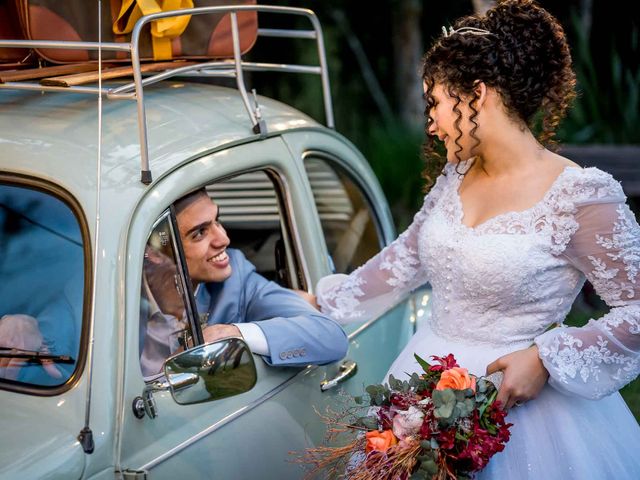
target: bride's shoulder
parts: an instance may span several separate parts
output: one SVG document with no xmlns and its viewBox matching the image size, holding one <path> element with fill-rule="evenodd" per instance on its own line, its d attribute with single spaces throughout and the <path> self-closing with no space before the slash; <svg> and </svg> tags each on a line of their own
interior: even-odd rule
<svg viewBox="0 0 640 480">
<path fill-rule="evenodd" d="M 458 178 L 465 173 L 467 169 L 465 166 L 466 162 L 461 162 L 462 165 L 455 164 L 448 161 L 443 168 L 440 174 L 437 178 L 432 190 L 441 189 L 447 185 L 452 183 L 456 178 Z"/>
<path fill-rule="evenodd" d="M 559 178 L 558 185 L 557 184 L 559 196 L 568 197 L 576 203 L 622 201 L 626 198 L 620 183 L 610 174 L 596 167 L 591 167 L 583 168 L 573 162 L 568 162 Z"/>
</svg>

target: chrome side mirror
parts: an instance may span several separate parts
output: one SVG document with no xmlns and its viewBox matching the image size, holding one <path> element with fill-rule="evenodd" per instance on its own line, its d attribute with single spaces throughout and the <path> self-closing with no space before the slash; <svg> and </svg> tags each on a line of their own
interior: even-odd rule
<svg viewBox="0 0 640 480">
<path fill-rule="evenodd" d="M 145 413 L 151 418 L 158 416 L 157 408 L 153 393 L 160 391 L 170 391 L 175 402 L 181 405 L 186 405 L 220 399 L 244 393 L 252 389 L 257 380 L 257 374 L 252 354 L 245 342 L 238 338 L 229 338 L 209 344 L 201 345 L 173 356 L 166 360 L 164 364 L 165 377 L 149 383 L 145 386 L 142 396 L 134 399 L 133 407 L 134 415 L 138 418 L 143 418 Z"/>
<path fill-rule="evenodd" d="M 257 380 L 257 374 L 252 354 L 245 342 L 238 338 L 229 338 L 214 343 L 202 345 L 169 358 L 164 365 L 164 371 L 173 398 L 179 405 L 186 405 L 220 399 L 244 393 L 252 389 Z"/>
</svg>

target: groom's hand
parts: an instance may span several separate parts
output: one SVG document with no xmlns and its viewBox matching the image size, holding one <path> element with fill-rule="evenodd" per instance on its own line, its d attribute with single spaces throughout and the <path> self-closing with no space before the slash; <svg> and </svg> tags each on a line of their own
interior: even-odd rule
<svg viewBox="0 0 640 480">
<path fill-rule="evenodd" d="M 238 337 L 243 338 L 241 333 L 239 329 L 235 325 L 221 324 L 217 324 L 215 325 L 208 326 L 202 330 L 205 343 L 212 343 L 219 340 L 231 337 Z"/>
<path fill-rule="evenodd" d="M 487 375 L 500 370 L 504 372 L 504 378 L 495 400 L 501 401 L 503 408 L 508 409 L 517 404 L 521 404 L 536 397 L 545 385 L 549 376 L 538 354 L 538 348 L 535 344 L 531 347 L 508 354 L 499 358 L 487 366 Z"/>
<path fill-rule="evenodd" d="M 306 301 L 313 307 L 318 310 L 320 310 L 320 308 L 317 302 L 317 300 L 316 296 L 307 292 L 303 290 L 294 289 L 293 291 L 301 297 Z"/>
</svg>

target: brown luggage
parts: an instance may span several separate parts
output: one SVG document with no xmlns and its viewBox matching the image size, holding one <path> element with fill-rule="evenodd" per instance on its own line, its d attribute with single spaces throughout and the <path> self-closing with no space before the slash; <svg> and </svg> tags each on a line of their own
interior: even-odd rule
<svg viewBox="0 0 640 480">
<path fill-rule="evenodd" d="M 0 0 L 0 39 L 24 40 L 20 27 L 17 13 L 15 9 L 15 5 L 13 0 Z M 30 57 L 28 49 L 6 48 L 0 48 L 0 68 L 13 68 L 24 65 Z"/>
<path fill-rule="evenodd" d="M 141 60 L 201 59 L 233 57 L 230 14 L 205 14 L 204 15 L 173 17 L 148 24 L 142 29 L 139 46 Z M 26 38 L 32 40 L 98 41 L 98 2 L 83 0 L 14 0 L 18 6 L 23 33 Z M 256 4 L 255 0 L 102 0 L 102 42 L 129 42 L 131 31 L 135 22 L 141 15 L 161 11 L 195 7 Z M 98 51 L 51 49 L 37 49 L 37 53 L 45 60 L 55 63 L 73 63 L 97 60 Z M 257 35 L 257 12 L 238 12 L 238 22 L 242 54 L 254 45 Z M 103 59 L 108 61 L 129 59 L 125 52 L 102 51 Z"/>
</svg>

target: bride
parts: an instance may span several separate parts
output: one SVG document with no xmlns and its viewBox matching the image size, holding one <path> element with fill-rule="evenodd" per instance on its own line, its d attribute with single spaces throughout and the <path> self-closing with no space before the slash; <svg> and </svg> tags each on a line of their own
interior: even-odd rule
<svg viewBox="0 0 640 480">
<path fill-rule="evenodd" d="M 421 369 L 413 357 L 454 353 L 460 364 L 479 376 L 499 370 L 505 374 L 498 397 L 509 410 L 508 420 L 513 423 L 511 440 L 503 453 L 496 455 L 478 478 L 505 479 L 640 479 L 640 427 L 617 391 L 640 373 L 640 228 L 626 203 L 620 184 L 607 173 L 595 168 L 583 168 L 545 148 L 574 94 L 575 78 L 563 29 L 550 14 L 529 0 L 507 0 L 480 16 L 463 17 L 440 37 L 424 57 L 423 78 L 427 108 L 427 157 L 433 158 L 436 136 L 446 149 L 446 165 L 437 169 L 441 172 L 409 228 L 379 254 L 350 275 L 334 275 L 321 279 L 316 290 L 319 307 L 342 324 L 374 317 L 427 280 L 433 288 L 432 321 L 418 331 L 388 371 L 398 378 Z M 579 329 L 561 325 L 586 277 L 612 310 Z M 542 133 L 537 140 L 529 127 L 541 119 Z"/>
</svg>

